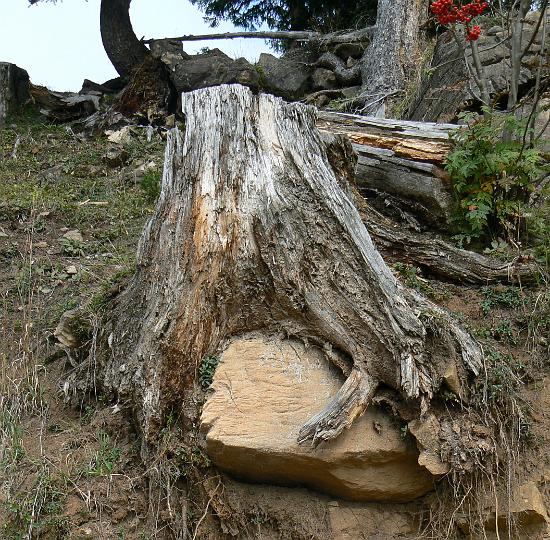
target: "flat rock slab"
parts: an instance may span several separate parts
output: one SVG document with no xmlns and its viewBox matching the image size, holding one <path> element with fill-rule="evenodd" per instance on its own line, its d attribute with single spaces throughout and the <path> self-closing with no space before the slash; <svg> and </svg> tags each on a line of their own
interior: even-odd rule
<svg viewBox="0 0 550 540">
<path fill-rule="evenodd" d="M 422 496 L 433 488 L 433 476 L 418 464 L 418 452 L 413 444 L 403 439 L 399 429 L 388 415 L 373 407 L 335 440 L 323 443 L 316 448 L 307 445 L 299 446 L 296 441 L 299 430 L 308 419 L 321 410 L 342 385 L 343 377 L 325 358 L 321 351 L 313 347 L 306 348 L 299 341 L 250 338 L 233 342 L 223 353 L 212 384 L 213 392 L 203 408 L 200 427 L 206 434 L 208 455 L 219 468 L 246 481 L 305 486 L 349 500 L 403 502 Z"/>
</svg>

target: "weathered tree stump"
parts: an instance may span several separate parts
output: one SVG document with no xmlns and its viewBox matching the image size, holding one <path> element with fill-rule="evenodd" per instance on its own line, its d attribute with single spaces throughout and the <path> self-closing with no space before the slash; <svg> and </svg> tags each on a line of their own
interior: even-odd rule
<svg viewBox="0 0 550 540">
<path fill-rule="evenodd" d="M 26 104 L 29 99 L 29 77 L 26 71 L 11 63 L 0 62 L 0 127 L 8 115 L 18 111 L 22 106 Z"/>
<path fill-rule="evenodd" d="M 346 374 L 347 380 L 331 402 L 302 428 L 298 440 L 316 443 L 335 437 L 361 415 L 381 385 L 389 386 L 425 411 L 446 367 L 453 361 L 462 375 L 480 370 L 482 350 L 445 311 L 401 285 L 377 252 L 357 210 L 347 182 L 353 179 L 355 160 L 350 144 L 342 137 L 324 137 L 315 127 L 315 109 L 299 104 L 288 104 L 269 95 L 256 95 L 240 85 L 203 89 L 182 95 L 186 132 L 172 131 L 168 139 L 160 199 L 139 245 L 137 271 L 129 287 L 117 298 L 105 336 L 110 347 L 103 366 L 103 385 L 140 404 L 145 438 L 154 436 L 170 408 L 179 407 L 191 396 L 198 366 L 205 356 L 219 354 L 231 340 L 252 334 L 292 337 L 319 349 Z"/>
</svg>

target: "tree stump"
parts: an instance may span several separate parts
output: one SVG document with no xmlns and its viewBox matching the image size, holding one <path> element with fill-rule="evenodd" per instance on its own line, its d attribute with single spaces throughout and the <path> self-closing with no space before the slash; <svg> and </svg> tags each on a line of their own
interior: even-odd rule
<svg viewBox="0 0 550 540">
<path fill-rule="evenodd" d="M 160 199 L 140 241 L 136 274 L 127 289 L 117 298 L 104 336 L 109 348 L 103 364 L 103 385 L 139 404 L 145 438 L 154 437 L 169 410 L 181 406 L 191 397 L 199 365 L 205 356 L 216 356 L 234 339 L 249 335 L 292 337 L 321 350 L 325 358 L 340 367 L 348 378 L 328 406 L 303 426 L 298 441 L 316 443 L 334 438 L 364 412 L 380 386 L 389 387 L 425 411 L 450 362 L 455 364 L 460 374 L 479 373 L 482 355 L 480 347 L 447 313 L 398 282 L 375 248 L 357 210 L 349 183 L 353 181 L 355 158 L 350 144 L 342 136 L 326 137 L 316 129 L 315 109 L 301 104 L 290 104 L 267 94 L 256 95 L 242 85 L 224 85 L 183 94 L 182 101 L 186 122 L 185 133 L 173 129 L 168 138 Z"/>
<path fill-rule="evenodd" d="M 0 127 L 8 115 L 18 111 L 24 105 L 29 101 L 29 87 L 30 86 L 29 77 L 26 71 L 11 63 L 0 62 Z"/>
</svg>

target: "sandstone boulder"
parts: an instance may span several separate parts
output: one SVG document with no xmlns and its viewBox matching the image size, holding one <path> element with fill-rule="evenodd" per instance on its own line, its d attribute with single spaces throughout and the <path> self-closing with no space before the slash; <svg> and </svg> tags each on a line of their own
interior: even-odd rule
<svg viewBox="0 0 550 540">
<path fill-rule="evenodd" d="M 201 428 L 206 434 L 208 455 L 219 468 L 241 479 L 283 485 L 302 485 L 346 499 L 361 501 L 407 501 L 421 496 L 433 488 L 433 478 L 426 469 L 418 465 L 418 453 L 413 443 L 402 438 L 400 430 L 389 416 L 373 407 L 334 441 L 323 443 L 316 448 L 298 445 L 296 440 L 299 429 L 311 416 L 320 411 L 341 386 L 343 378 L 318 349 L 311 347 L 306 349 L 300 342 L 249 338 L 233 342 L 223 353 L 212 384 L 213 392 L 203 408 Z"/>
</svg>

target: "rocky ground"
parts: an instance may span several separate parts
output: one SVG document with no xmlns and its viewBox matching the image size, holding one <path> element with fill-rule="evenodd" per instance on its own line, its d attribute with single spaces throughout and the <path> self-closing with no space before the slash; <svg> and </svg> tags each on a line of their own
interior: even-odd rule
<svg viewBox="0 0 550 540">
<path fill-rule="evenodd" d="M 65 350 L 63 339 L 90 339 L 73 328 L 70 334 L 54 333 L 63 313 L 87 304 L 91 329 L 108 300 L 132 273 L 137 242 L 157 197 L 162 166 L 165 131 L 131 127 L 112 136 L 78 137 L 66 124 L 50 124 L 31 116 L 10 119 L 0 133 L 0 292 L 1 296 L 0 387 L 0 537 L 7 540 L 23 538 L 115 539 L 176 538 L 181 533 L 176 516 L 185 516 L 192 538 L 250 538 L 343 539 L 451 538 L 480 533 L 480 521 L 487 525 L 487 537 L 507 538 L 505 515 L 512 513 L 521 538 L 545 538 L 550 502 L 550 364 L 548 360 L 550 305 L 545 270 L 541 268 L 539 283 L 527 289 L 519 284 L 472 287 L 437 280 L 402 262 L 393 263 L 396 274 L 406 283 L 455 313 L 485 345 L 486 369 L 480 384 L 470 390 L 470 398 L 516 406 L 521 412 L 514 444 L 499 450 L 504 476 L 494 478 L 498 484 L 472 520 L 467 495 L 482 486 L 465 482 L 464 498 L 453 499 L 450 486 L 460 487 L 455 478 L 442 478 L 433 492 L 435 478 L 416 463 L 417 450 L 405 426 L 391 422 L 383 403 L 375 407 L 337 444 L 314 456 L 310 449 L 296 449 L 284 425 L 302 425 L 297 416 L 310 417 L 305 400 L 314 411 L 331 394 L 339 376 L 297 347 L 282 354 L 283 361 L 272 362 L 274 343 L 243 343 L 240 350 L 228 351 L 217 371 L 215 362 L 203 366 L 200 402 L 206 401 L 194 451 L 182 454 L 174 440 L 180 427 L 176 418 L 164 429 L 164 453 L 156 466 L 160 483 L 172 483 L 170 490 L 155 490 L 140 458 L 140 442 L 130 408 L 99 393 L 86 399 L 69 400 L 63 382 L 79 360 Z M 441 408 L 460 409 L 465 406 L 450 392 L 440 395 Z M 293 384 L 306 369 L 315 374 L 305 387 Z M 233 356 L 246 364 L 246 377 L 238 379 Z M 495 496 L 509 482 L 512 499 Z M 226 379 L 241 382 L 228 389 Z M 204 496 L 193 496 L 199 483 Z M 274 410 L 278 421 L 264 418 Z M 282 397 L 288 406 L 275 410 Z M 235 476 L 226 476 L 212 462 Z"/>
</svg>

